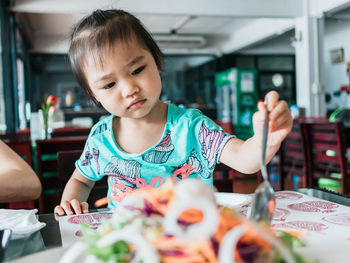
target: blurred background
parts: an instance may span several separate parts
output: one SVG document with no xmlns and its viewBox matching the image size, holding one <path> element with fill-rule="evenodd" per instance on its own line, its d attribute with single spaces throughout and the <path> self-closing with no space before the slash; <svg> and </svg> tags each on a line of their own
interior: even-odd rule
<svg viewBox="0 0 350 263">
<path fill-rule="evenodd" d="M 36 113 L 49 95 L 57 96 L 59 100 L 56 108 L 54 128 L 72 124 L 90 126 L 107 113 L 87 100 L 74 78 L 67 60 L 68 38 L 73 24 L 95 9 L 120 8 L 135 14 L 145 25 L 152 34 L 164 53 L 164 69 L 162 73 L 163 91 L 160 99 L 185 106 L 198 108 L 215 120 L 232 122 L 240 136 L 244 138 L 250 136 L 250 118 L 255 109 L 256 101 L 262 98 L 269 90 L 277 90 L 290 105 L 295 105 L 297 114 L 305 116 L 327 116 L 337 108 L 350 106 L 349 93 L 349 61 L 350 1 L 338 0 L 245 0 L 181 0 L 173 1 L 155 0 L 149 1 L 73 0 L 2 0 L 0 14 L 1 37 L 0 90 L 0 129 L 3 133 L 29 129 L 32 113 Z"/>
</svg>

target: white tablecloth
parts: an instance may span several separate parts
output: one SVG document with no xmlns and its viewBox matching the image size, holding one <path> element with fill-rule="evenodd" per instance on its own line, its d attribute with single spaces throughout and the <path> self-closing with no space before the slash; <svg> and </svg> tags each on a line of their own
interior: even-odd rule
<svg viewBox="0 0 350 263">
<path fill-rule="evenodd" d="M 316 259 L 318 263 L 350 263 L 350 207 L 345 206 L 305 195 L 301 193 L 293 191 L 281 191 L 276 193 L 276 208 L 272 223 L 272 228 L 283 230 L 292 230 L 305 231 L 305 235 L 300 239 L 307 245 L 302 248 L 298 248 L 298 251 L 307 258 Z M 243 211 L 244 214 L 249 209 L 249 205 Z"/>
</svg>

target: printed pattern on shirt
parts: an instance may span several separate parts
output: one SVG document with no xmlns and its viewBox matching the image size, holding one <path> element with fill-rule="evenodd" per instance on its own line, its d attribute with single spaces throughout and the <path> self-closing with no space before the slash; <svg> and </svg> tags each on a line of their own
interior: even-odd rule
<svg viewBox="0 0 350 263">
<path fill-rule="evenodd" d="M 217 161 L 217 157 L 218 151 L 223 140 L 225 136 L 225 135 L 224 131 L 220 130 L 213 129 L 211 130 L 205 125 L 203 121 L 198 135 L 201 146 L 201 151 L 204 158 L 204 159 L 208 161 L 208 165 L 209 169 L 214 169 L 215 165 Z"/>
<path fill-rule="evenodd" d="M 167 162 L 169 158 L 169 157 L 174 150 L 174 145 L 172 144 L 170 134 L 172 133 L 169 131 L 167 131 L 167 134 L 164 138 L 155 148 L 148 152 L 142 155 L 142 159 L 147 162 L 155 164 L 162 164 Z"/>
<path fill-rule="evenodd" d="M 94 149 L 93 147 L 92 152 L 92 153 L 95 163 L 96 161 L 97 174 L 100 174 L 100 166 L 98 160 L 100 152 L 98 149 Z"/>
<path fill-rule="evenodd" d="M 87 144 L 82 155 L 83 157 L 81 160 L 81 165 L 84 166 L 90 166 L 91 164 L 91 159 L 93 159 L 94 160 L 96 164 L 97 174 L 100 174 L 100 167 L 98 162 L 99 154 L 99 150 L 97 149 L 92 148 L 92 154 L 90 151 L 88 146 Z"/>
<path fill-rule="evenodd" d="M 115 156 L 113 156 L 110 161 L 107 165 L 105 169 L 104 174 L 108 176 L 114 176 L 122 180 L 124 180 L 131 184 L 135 186 L 136 179 L 141 177 L 141 164 L 138 162 L 134 160 L 124 160 L 119 158 Z"/>
<path fill-rule="evenodd" d="M 189 177 L 190 175 L 194 174 L 198 174 L 199 176 L 208 179 L 211 175 L 211 173 L 205 169 L 205 167 L 201 162 L 195 149 L 193 149 L 189 157 L 186 162 L 179 167 L 175 168 L 172 174 L 176 176 L 180 179 L 185 179 Z"/>
<path fill-rule="evenodd" d="M 126 185 L 124 184 L 123 180 L 115 176 L 108 176 L 108 185 L 110 190 L 109 199 L 112 201 L 121 202 L 127 194 L 133 191 L 136 187 L 135 185 L 130 185 L 132 186 Z"/>
<path fill-rule="evenodd" d="M 107 130 L 107 126 L 108 127 L 106 123 L 103 123 L 97 127 L 94 131 L 91 136 L 94 136 L 99 134 Z"/>
</svg>

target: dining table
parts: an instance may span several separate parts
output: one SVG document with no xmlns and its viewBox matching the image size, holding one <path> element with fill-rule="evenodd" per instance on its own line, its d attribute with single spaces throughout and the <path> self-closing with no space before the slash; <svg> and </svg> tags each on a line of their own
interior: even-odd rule
<svg viewBox="0 0 350 263">
<path fill-rule="evenodd" d="M 298 190 L 277 191 L 275 194 L 276 204 L 271 225 L 272 228 L 278 230 L 288 230 L 297 231 L 303 235 L 299 238 L 306 246 L 295 248 L 308 262 L 327 263 L 347 263 L 350 259 L 350 197 L 325 190 L 319 189 L 311 189 L 303 188 Z M 94 226 L 97 226 L 102 218 L 111 216 L 112 211 L 105 209 L 93 210 L 81 217 L 77 215 L 65 216 L 58 221 L 52 213 L 38 215 L 38 220 L 46 224 L 46 226 L 24 238 L 10 241 L 5 251 L 5 262 L 17 263 L 30 262 L 58 262 L 61 257 L 66 250 L 79 240 L 79 224 L 88 219 L 94 221 Z M 224 206 L 230 206 L 245 217 L 249 212 L 252 194 L 224 193 L 218 193 L 216 196 L 218 204 Z M 66 225 L 63 221 L 77 224 L 67 232 Z"/>
</svg>

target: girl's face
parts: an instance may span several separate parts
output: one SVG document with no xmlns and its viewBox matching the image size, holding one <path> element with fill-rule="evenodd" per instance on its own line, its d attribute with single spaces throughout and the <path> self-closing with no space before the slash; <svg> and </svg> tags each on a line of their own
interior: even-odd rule
<svg viewBox="0 0 350 263">
<path fill-rule="evenodd" d="M 93 59 L 89 59 L 84 71 L 90 88 L 96 98 L 108 112 L 120 117 L 133 118 L 145 118 L 159 102 L 161 90 L 161 81 L 159 71 L 153 57 L 150 52 L 141 46 L 135 38 L 131 38 L 128 42 L 122 43 L 121 41 L 116 43 L 108 49 L 102 59 L 102 66 Z"/>
</svg>

